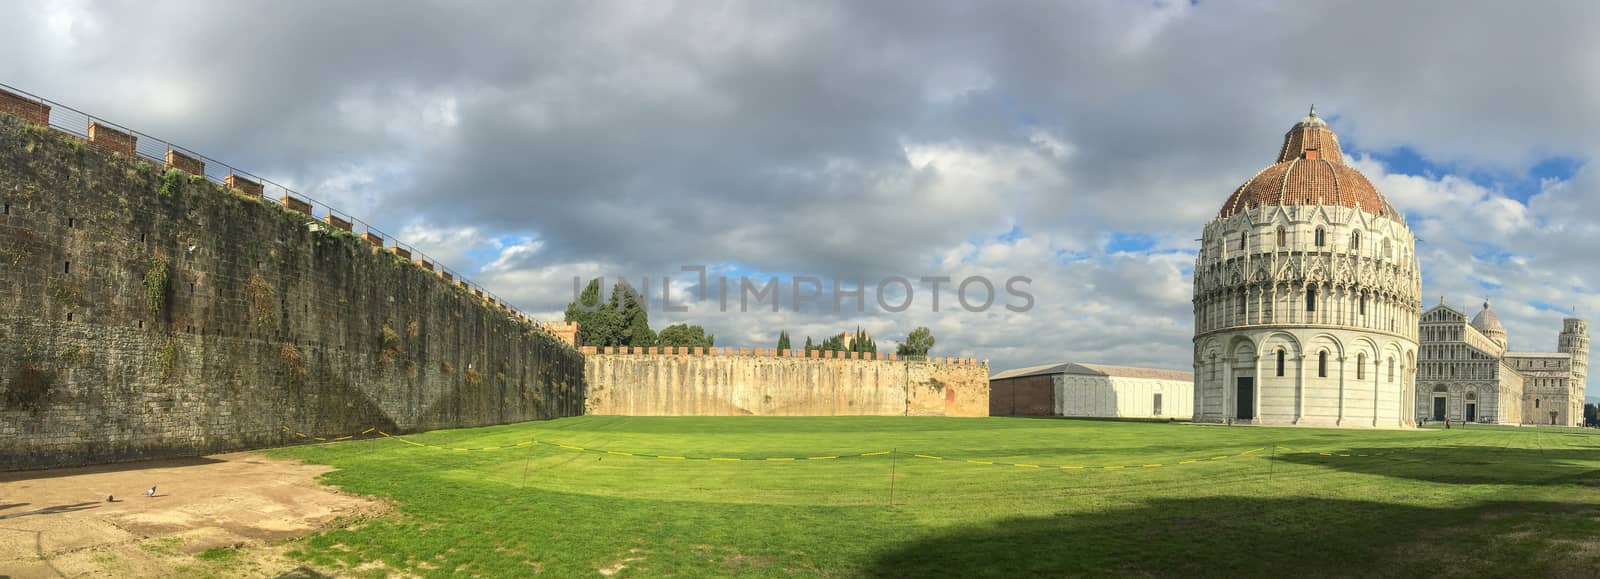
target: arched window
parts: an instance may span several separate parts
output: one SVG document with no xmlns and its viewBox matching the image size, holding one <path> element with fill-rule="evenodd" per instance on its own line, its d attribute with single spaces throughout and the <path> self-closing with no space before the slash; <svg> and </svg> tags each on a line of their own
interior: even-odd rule
<svg viewBox="0 0 1600 579">
<path fill-rule="evenodd" d="M 1393 382 L 1395 377 L 1395 359 L 1391 356 L 1388 360 L 1388 371 L 1387 378 L 1388 382 Z"/>
<path fill-rule="evenodd" d="M 1385 258 L 1389 258 L 1392 254 L 1391 249 L 1391 243 L 1389 239 L 1383 239 L 1383 254 Z"/>
<path fill-rule="evenodd" d="M 1286 229 L 1280 226 L 1276 231 L 1276 242 L 1278 247 L 1286 247 L 1287 245 Z"/>
<path fill-rule="evenodd" d="M 1315 232 L 1315 236 L 1314 240 L 1317 247 L 1321 247 L 1325 246 L 1325 231 L 1322 227 L 1318 227 Z"/>
<path fill-rule="evenodd" d="M 1364 380 L 1364 370 L 1365 360 L 1364 353 L 1359 353 L 1357 361 L 1357 373 L 1356 380 Z"/>
<path fill-rule="evenodd" d="M 1327 361 L 1328 353 L 1325 351 L 1321 351 L 1318 356 L 1318 376 L 1324 378 L 1328 376 Z"/>
<path fill-rule="evenodd" d="M 1246 293 L 1242 290 L 1237 297 L 1237 311 L 1239 315 L 1243 316 L 1245 313 L 1247 305 Z"/>
<path fill-rule="evenodd" d="M 1359 301 L 1359 315 L 1365 315 L 1366 311 L 1367 297 L 1363 295 Z"/>
<path fill-rule="evenodd" d="M 1241 232 L 1239 240 L 1239 248 L 1242 252 L 1247 249 L 1248 232 Z"/>
<path fill-rule="evenodd" d="M 1540 407 L 1540 399 L 1535 398 L 1535 405 L 1536 409 Z"/>
<path fill-rule="evenodd" d="M 1306 292 L 1306 308 L 1308 312 L 1316 312 L 1316 306 L 1317 290 L 1314 288 L 1308 288 Z"/>
<path fill-rule="evenodd" d="M 1360 231 L 1354 231 L 1352 234 L 1351 242 L 1350 246 L 1351 250 L 1359 250 L 1361 243 L 1361 236 Z"/>
<path fill-rule="evenodd" d="M 1281 348 L 1277 350 L 1276 357 L 1276 376 L 1281 377 L 1285 375 L 1285 371 L 1286 351 Z"/>
</svg>

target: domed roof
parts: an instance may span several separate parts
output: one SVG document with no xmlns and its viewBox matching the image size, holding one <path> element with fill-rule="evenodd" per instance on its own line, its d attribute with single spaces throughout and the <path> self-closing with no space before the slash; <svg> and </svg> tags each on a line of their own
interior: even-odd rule
<svg viewBox="0 0 1600 579">
<path fill-rule="evenodd" d="M 1368 213 L 1404 223 L 1404 217 L 1370 181 L 1356 169 L 1345 164 L 1338 137 L 1316 113 L 1313 105 L 1309 114 L 1287 132 L 1277 161 L 1237 188 L 1220 211 L 1218 217 L 1226 217 L 1259 205 L 1329 205 L 1359 208 Z"/>
<path fill-rule="evenodd" d="M 1472 319 L 1471 325 L 1487 336 L 1494 334 L 1505 335 L 1505 330 L 1497 316 L 1490 308 L 1489 302 L 1485 301 L 1483 305 L 1483 309 Z"/>
</svg>

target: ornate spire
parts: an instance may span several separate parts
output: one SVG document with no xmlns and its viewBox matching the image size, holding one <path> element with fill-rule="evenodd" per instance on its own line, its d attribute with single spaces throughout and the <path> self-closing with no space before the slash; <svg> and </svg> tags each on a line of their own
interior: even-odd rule
<svg viewBox="0 0 1600 579">
<path fill-rule="evenodd" d="M 1312 118 L 1316 118 L 1317 116 L 1314 103 L 1312 103 L 1309 110 L 1308 117 Z"/>
</svg>

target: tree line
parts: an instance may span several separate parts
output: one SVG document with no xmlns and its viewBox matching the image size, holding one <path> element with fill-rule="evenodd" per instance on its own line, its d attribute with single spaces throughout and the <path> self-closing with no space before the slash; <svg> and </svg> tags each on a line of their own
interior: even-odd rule
<svg viewBox="0 0 1600 579">
<path fill-rule="evenodd" d="M 679 324 L 669 325 L 657 333 L 649 326 L 648 313 L 638 292 L 630 285 L 619 282 L 613 286 L 609 298 L 603 300 L 598 279 L 594 279 L 582 290 L 577 301 L 569 303 L 564 314 L 565 322 L 577 322 L 580 343 L 591 346 L 678 347 L 713 347 L 715 336 L 707 333 L 701 325 Z"/>
<path fill-rule="evenodd" d="M 612 287 L 608 297 L 604 296 L 598 279 L 592 279 L 580 293 L 577 300 L 569 303 L 564 313 L 564 321 L 578 323 L 578 338 L 583 345 L 601 347 L 714 347 L 715 336 L 707 333 L 702 326 L 681 323 L 667 326 L 658 333 L 651 328 L 643 298 L 630 284 L 619 282 Z M 874 339 L 858 327 L 853 334 L 843 332 L 825 338 L 819 343 L 807 336 L 803 347 L 805 351 L 857 352 L 875 354 L 879 351 Z M 897 346 L 896 353 L 901 356 L 926 356 L 936 343 L 930 329 L 924 326 L 915 328 Z M 778 335 L 777 350 L 793 350 L 789 333 L 784 329 Z"/>
</svg>

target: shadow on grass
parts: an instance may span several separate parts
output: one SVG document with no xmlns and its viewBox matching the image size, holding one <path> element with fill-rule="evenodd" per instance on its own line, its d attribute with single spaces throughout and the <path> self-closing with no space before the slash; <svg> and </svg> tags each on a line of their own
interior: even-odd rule
<svg viewBox="0 0 1600 579">
<path fill-rule="evenodd" d="M 1308 498 L 1266 499 L 1215 497 L 1183 500 L 1159 499 L 1131 508 L 1076 515 L 1014 518 L 909 542 L 877 558 L 869 572 L 881 577 L 1035 577 L 1127 575 L 1154 576 L 1430 576 L 1444 570 L 1463 576 L 1585 576 L 1599 565 L 1600 508 L 1592 504 L 1552 502 L 1488 502 L 1464 508 L 1429 508 L 1362 501 Z"/>
<path fill-rule="evenodd" d="M 1270 460 L 1326 468 L 1344 472 L 1375 475 L 1446 484 L 1487 484 L 1560 485 L 1600 480 L 1600 450 L 1560 449 L 1555 450 L 1517 449 L 1477 446 L 1441 446 L 1405 449 L 1385 448 L 1359 448 L 1342 451 L 1332 456 L 1310 453 L 1280 454 Z"/>
</svg>

